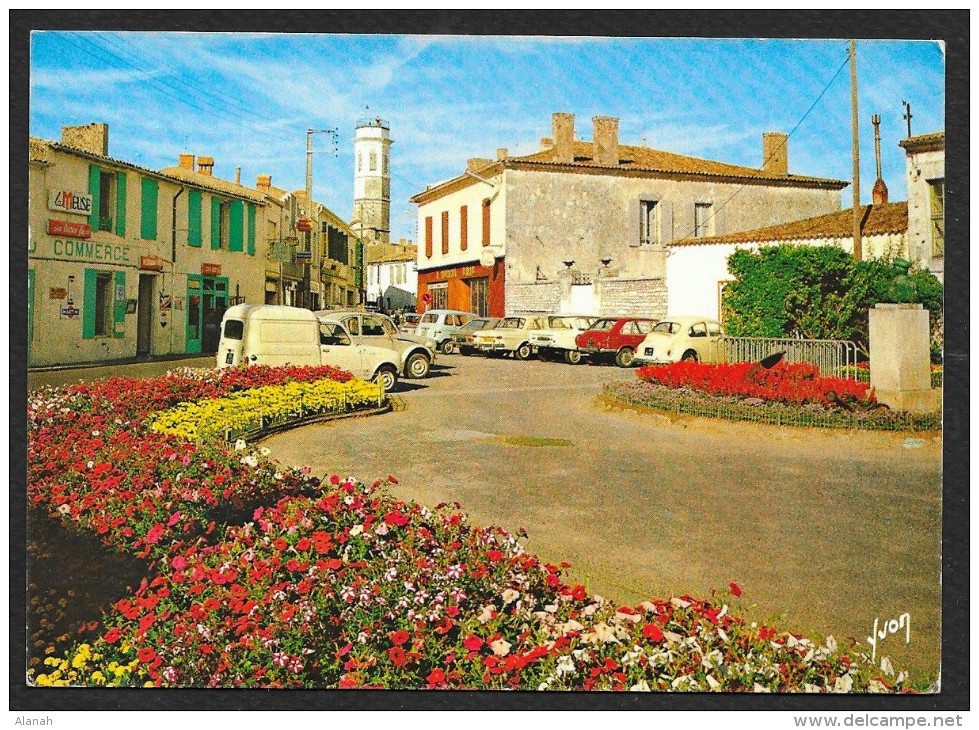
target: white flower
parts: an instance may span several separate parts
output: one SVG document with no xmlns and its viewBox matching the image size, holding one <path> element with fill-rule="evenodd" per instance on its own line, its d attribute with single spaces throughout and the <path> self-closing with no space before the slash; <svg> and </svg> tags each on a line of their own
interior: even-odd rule
<svg viewBox="0 0 979 730">
<path fill-rule="evenodd" d="M 830 635 L 826 637 L 826 647 L 830 653 L 835 653 L 838 647 L 837 643 L 834 637 Z"/>
<path fill-rule="evenodd" d="M 510 651 L 512 645 L 501 638 L 490 643 L 490 647 L 496 656 L 506 656 Z"/>
<path fill-rule="evenodd" d="M 510 588 L 506 588 L 502 593 L 502 596 L 504 605 L 507 605 L 519 598 L 520 594 L 519 592 Z"/>
<path fill-rule="evenodd" d="M 630 687 L 630 691 L 645 692 L 651 691 L 647 681 L 643 679 Z"/>
<path fill-rule="evenodd" d="M 268 448 L 263 446 L 259 449 L 259 453 L 263 456 L 267 456 L 266 457 L 271 455 L 271 450 Z"/>
<path fill-rule="evenodd" d="M 569 655 L 563 655 L 558 658 L 555 670 L 556 676 L 561 676 L 565 674 L 575 674 L 576 672 L 574 661 Z"/>
<path fill-rule="evenodd" d="M 235 443 L 235 450 L 239 451 L 247 449 L 247 442 L 243 439 L 238 439 Z"/>
<path fill-rule="evenodd" d="M 892 664 L 888 657 L 882 657 L 880 664 L 880 668 L 883 673 L 887 676 L 893 676 L 895 672 Z"/>
<path fill-rule="evenodd" d="M 756 682 L 755 682 L 752 690 L 756 693 L 770 693 L 770 689 L 767 688 Z"/>
<path fill-rule="evenodd" d="M 357 524 L 350 529 L 349 534 L 352 537 L 358 536 L 362 533 L 364 529 L 362 524 Z"/>
<path fill-rule="evenodd" d="M 716 691 L 720 689 L 722 685 L 719 681 L 715 679 L 712 675 L 708 674 L 706 676 L 706 680 L 711 690 Z"/>
<path fill-rule="evenodd" d="M 485 624 L 492 619 L 496 609 L 494 605 L 490 604 L 482 607 L 481 612 L 477 615 L 477 619 L 481 624 Z"/>
<path fill-rule="evenodd" d="M 600 622 L 594 626 L 594 630 L 585 635 L 584 639 L 593 643 L 618 643 L 618 639 L 616 638 L 614 629 L 604 622 Z"/>
<path fill-rule="evenodd" d="M 819 686 L 808 683 L 804 683 L 803 687 L 805 693 L 821 693 L 822 689 Z"/>
<path fill-rule="evenodd" d="M 380 522 L 375 528 L 374 532 L 378 535 L 385 535 L 390 531 L 386 523 Z"/>
<path fill-rule="evenodd" d="M 875 679 L 869 682 L 867 691 L 870 693 L 887 693 L 888 691 L 885 685 L 880 682 L 881 681 Z"/>
<path fill-rule="evenodd" d="M 834 684 L 833 692 L 838 693 L 847 693 L 851 692 L 853 684 L 852 677 L 848 674 L 847 674 L 837 678 Z"/>
</svg>

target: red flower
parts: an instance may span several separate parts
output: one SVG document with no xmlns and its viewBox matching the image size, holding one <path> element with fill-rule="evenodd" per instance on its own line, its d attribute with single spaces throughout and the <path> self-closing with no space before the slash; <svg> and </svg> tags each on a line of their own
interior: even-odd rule
<svg viewBox="0 0 979 730">
<path fill-rule="evenodd" d="M 389 482 L 396 485 L 398 484 L 398 481 L 394 476 L 390 475 L 387 478 L 388 482 Z"/>
<path fill-rule="evenodd" d="M 403 666 L 406 662 L 406 654 L 402 648 L 395 646 L 388 650 L 388 656 L 392 663 L 399 667 Z"/>
<path fill-rule="evenodd" d="M 154 649 L 149 647 L 145 647 L 140 649 L 138 653 L 138 658 L 140 662 L 147 663 L 151 663 L 157 656 L 157 655 Z"/>
<path fill-rule="evenodd" d="M 157 523 L 150 529 L 145 538 L 145 542 L 151 544 L 157 543 L 162 537 L 165 531 L 164 525 Z"/>
<path fill-rule="evenodd" d="M 444 683 L 445 679 L 445 675 L 443 670 L 435 668 L 426 678 L 430 687 L 438 685 Z"/>
<path fill-rule="evenodd" d="M 396 646 L 399 646 L 404 644 L 410 639 L 410 635 L 405 631 L 399 630 L 391 633 L 390 638 L 391 642 Z"/>
<path fill-rule="evenodd" d="M 119 640 L 121 636 L 121 632 L 117 627 L 113 627 L 103 636 L 104 640 L 108 643 L 112 644 Z"/>
<path fill-rule="evenodd" d="M 742 594 L 742 590 L 736 582 L 730 582 L 729 586 L 730 592 L 734 597 L 740 597 Z"/>
<path fill-rule="evenodd" d="M 410 519 L 408 516 L 398 511 L 393 511 L 388 513 L 384 517 L 384 521 L 391 526 L 402 526 L 408 523 Z"/>
<path fill-rule="evenodd" d="M 466 638 L 463 642 L 463 646 L 467 649 L 471 651 L 478 651 L 484 644 L 483 639 L 477 636 L 473 635 Z"/>
<path fill-rule="evenodd" d="M 492 549 L 487 552 L 487 558 L 492 562 L 499 562 L 503 560 L 503 553 L 498 550 Z"/>
<path fill-rule="evenodd" d="M 663 641 L 665 637 L 661 629 L 654 623 L 648 623 L 643 627 L 642 632 L 643 636 L 649 641 L 653 643 L 658 643 Z"/>
<path fill-rule="evenodd" d="M 575 600 L 580 601 L 584 600 L 586 596 L 586 590 L 584 586 L 579 584 L 574 587 L 571 591 L 571 595 Z"/>
</svg>

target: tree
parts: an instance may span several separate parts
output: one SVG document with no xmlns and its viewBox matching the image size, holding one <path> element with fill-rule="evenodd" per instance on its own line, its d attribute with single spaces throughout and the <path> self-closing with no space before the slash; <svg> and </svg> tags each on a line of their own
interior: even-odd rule
<svg viewBox="0 0 979 730">
<path fill-rule="evenodd" d="M 888 261 L 875 259 L 856 261 L 845 251 L 833 246 L 802 246 L 785 244 L 761 249 L 757 252 L 738 250 L 728 258 L 728 270 L 736 279 L 725 288 L 723 306 L 726 333 L 735 336 L 762 337 L 798 337 L 806 339 L 837 339 L 854 341 L 865 354 L 869 354 L 868 341 L 869 309 L 878 303 L 887 301 L 894 280 L 903 274 Z M 942 312 L 943 296 L 941 283 L 928 271 L 914 271 L 905 278 L 912 301 L 920 302 L 930 311 L 933 329 Z"/>
</svg>

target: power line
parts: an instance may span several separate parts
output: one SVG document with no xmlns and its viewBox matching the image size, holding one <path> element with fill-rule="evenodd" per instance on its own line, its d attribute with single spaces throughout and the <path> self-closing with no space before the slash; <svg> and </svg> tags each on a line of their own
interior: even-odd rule
<svg viewBox="0 0 979 730">
<path fill-rule="evenodd" d="M 789 138 L 795 133 L 817 105 L 849 62 L 849 53 L 846 58 L 829 81 L 797 123 L 786 136 L 786 141 L 771 152 L 763 161 L 763 168 L 778 154 L 782 151 Z M 745 184 L 736 189 L 721 205 L 716 207 L 705 223 L 711 220 L 715 220 L 719 212 L 725 207 L 748 186 Z M 697 223 L 695 219 L 693 231 L 676 240 L 685 240 L 697 234 Z"/>
</svg>

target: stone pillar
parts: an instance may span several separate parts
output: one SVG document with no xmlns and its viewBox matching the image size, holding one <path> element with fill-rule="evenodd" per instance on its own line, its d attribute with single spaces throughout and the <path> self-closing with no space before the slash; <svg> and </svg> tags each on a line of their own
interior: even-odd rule
<svg viewBox="0 0 979 730">
<path fill-rule="evenodd" d="M 869 311 L 870 381 L 878 400 L 894 410 L 916 412 L 938 411 L 940 407 L 938 392 L 931 389 L 929 337 L 929 312 L 919 304 L 878 304 Z"/>
</svg>

